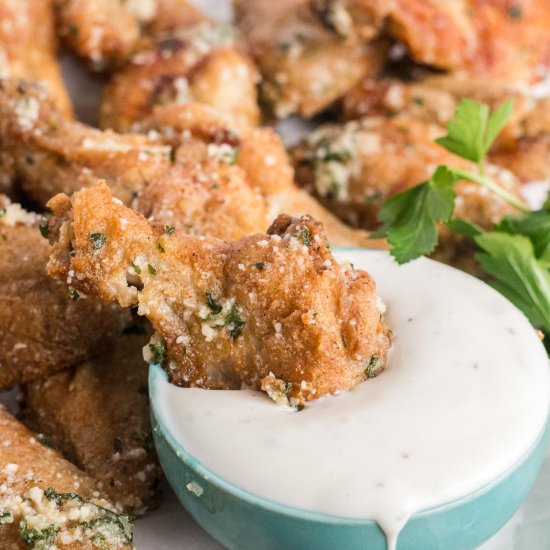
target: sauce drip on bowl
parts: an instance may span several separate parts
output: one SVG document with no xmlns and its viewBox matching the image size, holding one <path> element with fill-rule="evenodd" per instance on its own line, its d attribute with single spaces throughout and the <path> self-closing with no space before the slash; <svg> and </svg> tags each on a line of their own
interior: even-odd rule
<svg viewBox="0 0 550 550">
<path fill-rule="evenodd" d="M 456 500 L 491 483 L 520 461 L 542 432 L 549 412 L 550 392 L 548 358 L 532 327 L 521 313 L 488 285 L 449 267 L 423 259 L 398 267 L 386 253 L 371 251 L 339 251 L 336 256 L 368 271 L 376 280 L 379 293 L 387 306 L 387 319 L 395 338 L 387 369 L 378 377 L 364 382 L 350 392 L 312 402 L 302 412 L 289 412 L 278 407 L 262 393 L 251 391 L 214 391 L 178 388 L 165 382 L 158 389 L 158 409 L 172 435 L 205 467 L 240 488 L 281 504 L 341 517 L 376 520 L 386 534 L 389 548 L 395 547 L 399 532 L 413 514 Z"/>
</svg>

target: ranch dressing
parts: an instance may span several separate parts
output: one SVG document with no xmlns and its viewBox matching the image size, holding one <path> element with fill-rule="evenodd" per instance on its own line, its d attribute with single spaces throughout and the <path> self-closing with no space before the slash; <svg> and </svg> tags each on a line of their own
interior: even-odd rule
<svg viewBox="0 0 550 550">
<path fill-rule="evenodd" d="M 423 258 L 400 267 L 385 253 L 373 251 L 339 251 L 338 260 L 348 260 L 374 277 L 380 295 L 387 307 L 387 322 L 394 332 L 394 341 L 387 368 L 381 375 L 358 385 L 352 391 L 310 403 L 299 413 L 281 409 L 259 391 L 215 391 L 179 388 L 162 381 L 157 390 L 158 411 L 173 436 L 203 465 L 232 484 L 267 499 L 298 508 L 343 517 L 375 520 L 386 534 L 389 549 L 395 548 L 398 534 L 411 515 L 468 495 L 498 478 L 521 460 L 543 431 L 549 409 L 550 391 L 548 358 L 535 333 L 523 315 L 489 286 L 459 271 Z"/>
</svg>

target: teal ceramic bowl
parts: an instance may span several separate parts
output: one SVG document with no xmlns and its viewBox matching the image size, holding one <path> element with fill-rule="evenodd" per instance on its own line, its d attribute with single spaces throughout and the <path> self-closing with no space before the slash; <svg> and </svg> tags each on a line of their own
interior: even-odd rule
<svg viewBox="0 0 550 550">
<path fill-rule="evenodd" d="M 154 437 L 159 457 L 168 481 L 183 505 L 195 520 L 214 538 L 231 550 L 387 550 L 386 536 L 374 521 L 341 518 L 290 507 L 258 497 L 227 482 L 206 468 L 188 452 L 167 428 L 158 407 L 159 387 L 166 382 L 166 374 L 159 366 L 153 365 L 150 369 L 149 381 Z M 546 427 L 521 461 L 494 482 L 463 498 L 412 516 L 399 535 L 396 550 L 467 550 L 476 548 L 498 531 L 511 517 L 525 499 L 539 471 L 546 449 L 549 431 Z"/>
</svg>

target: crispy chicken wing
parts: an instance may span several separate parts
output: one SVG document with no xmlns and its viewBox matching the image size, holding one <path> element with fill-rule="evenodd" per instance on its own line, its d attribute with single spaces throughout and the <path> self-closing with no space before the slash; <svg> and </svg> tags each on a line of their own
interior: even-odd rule
<svg viewBox="0 0 550 550">
<path fill-rule="evenodd" d="M 379 209 L 384 201 L 395 194 L 428 179 L 438 165 L 443 164 L 472 169 L 471 164 L 456 157 L 434 142 L 435 138 L 445 134 L 441 127 L 408 118 L 367 117 L 344 125 L 328 125 L 313 132 L 294 152 L 298 181 L 317 196 L 334 212 L 354 226 L 370 229 L 376 227 Z M 486 227 L 490 227 L 508 213 L 513 213 L 514 209 L 494 194 L 474 183 L 461 182 L 456 185 L 457 196 L 455 212 L 457 216 Z M 519 198 L 520 186 L 516 178 L 506 170 L 490 165 L 486 169 L 500 184 Z M 460 258 L 455 254 L 457 241 L 443 238 L 442 243 L 443 255 L 451 264 Z"/>
<path fill-rule="evenodd" d="M 390 338 L 378 306 L 374 282 L 365 272 L 339 266 L 328 249 L 321 225 L 306 217 L 299 219 L 280 216 L 268 232 L 228 243 L 215 239 L 167 232 L 163 226 L 149 222 L 139 214 L 113 201 L 108 187 L 103 184 L 98 187 L 82 190 L 69 198 L 61 194 L 48 203 L 54 212 L 50 225 L 54 249 L 49 266 L 50 274 L 63 280 L 69 271 L 75 271 L 74 282 L 82 292 L 95 295 L 108 302 L 116 301 L 124 307 L 138 305 L 138 313 L 147 316 L 158 332 L 149 347 L 149 359 L 166 367 L 173 382 L 179 385 L 212 388 L 236 388 L 243 382 L 254 387 L 262 387 L 273 397 L 298 404 L 335 391 L 349 389 L 362 380 L 381 371 L 385 365 Z"/>
<path fill-rule="evenodd" d="M 387 46 L 384 41 L 368 42 L 364 40 L 343 40 L 337 29 L 331 28 L 318 18 L 317 14 L 311 7 L 308 0 L 283 0 L 276 2 L 268 0 L 234 0 L 237 23 L 247 40 L 252 54 L 258 64 L 263 76 L 263 99 L 279 118 L 295 113 L 310 117 L 320 112 L 353 86 L 363 77 L 376 74 L 383 63 Z"/>
<path fill-rule="evenodd" d="M 452 75 L 427 78 L 418 82 L 404 82 L 392 79 L 377 81 L 370 79 L 364 81 L 348 93 L 342 103 L 344 114 L 348 119 L 377 116 L 412 118 L 430 124 L 439 125 L 443 128 L 452 117 L 460 99 L 466 97 L 488 104 L 493 110 L 508 98 L 514 100 L 514 113 L 492 148 L 489 157 L 494 162 L 508 168 L 523 181 L 544 180 L 550 176 L 550 99 L 542 86 L 518 86 L 501 81 L 484 78 L 458 78 Z"/>
<path fill-rule="evenodd" d="M 43 89 L 31 83 L 20 81 L 0 81 L 0 173 L 5 180 L 18 181 L 25 192 L 38 203 L 45 204 L 50 197 L 59 192 L 70 193 L 96 182 L 98 177 L 107 180 L 118 198 L 127 202 L 156 174 L 167 169 L 171 164 L 171 148 L 142 135 L 120 135 L 110 131 L 103 132 L 76 122 L 69 121 L 56 109 Z"/>
<path fill-rule="evenodd" d="M 132 542 L 132 525 L 128 517 L 120 514 L 96 489 L 93 480 L 52 450 L 41 444 L 36 436 L 17 421 L 0 405 L 0 545 L 3 550 L 24 550 L 30 548 L 56 548 L 60 550 L 93 550 L 98 548 L 96 543 L 100 540 L 105 550 L 130 550 L 134 548 Z"/>
<path fill-rule="evenodd" d="M 180 106 L 175 105 L 157 106 L 150 117 L 140 123 L 137 129 L 146 132 L 158 132 L 164 140 L 177 148 L 176 163 L 198 162 L 194 155 L 197 150 L 208 153 L 211 162 L 216 159 L 219 171 L 227 170 L 227 161 L 232 162 L 245 173 L 241 176 L 251 188 L 260 190 L 270 219 L 274 218 L 283 211 L 296 216 L 310 214 L 324 224 L 330 242 L 337 246 L 365 246 L 367 242 L 367 233 L 347 227 L 306 192 L 297 188 L 294 182 L 294 173 L 284 146 L 276 133 L 268 128 L 255 128 L 238 134 L 229 118 L 204 105 L 193 103 Z M 249 191 L 243 195 L 243 202 L 254 202 L 253 198 Z M 207 145 L 206 149 L 191 145 L 196 139 Z M 260 212 L 250 216 L 250 221 L 260 220 Z M 203 234 L 218 236 L 218 233 L 209 233 L 210 229 Z M 223 207 L 222 215 L 230 211 Z M 232 199 L 226 204 L 231 209 Z M 266 226 L 255 230 L 264 231 Z M 210 182 L 210 175 L 205 180 Z M 150 211 L 145 207 L 145 214 Z"/>
<path fill-rule="evenodd" d="M 15 78 L 31 80 L 40 82 L 49 92 L 60 110 L 68 117 L 72 116 L 72 107 L 61 74 L 61 70 L 56 56 L 57 44 L 52 4 L 50 0 L 0 0 L 0 78 Z"/>
<path fill-rule="evenodd" d="M 142 348 L 149 342 L 149 334 L 123 336 L 108 353 L 84 363 L 75 368 L 24 386 L 23 415 L 25 423 L 42 435 L 68 459 L 96 481 L 96 485 L 117 508 L 133 515 L 140 515 L 159 503 L 158 483 L 161 473 L 154 449 L 150 424 L 147 390 L 147 365 L 143 359 Z"/>
<path fill-rule="evenodd" d="M 550 6 L 546 0 L 394 0 L 384 2 L 375 0 L 309 0 L 314 4 L 322 5 L 317 15 L 328 24 L 338 27 L 338 23 L 347 22 L 348 34 L 357 34 L 367 24 L 376 27 L 405 44 L 413 58 L 418 62 L 445 70 L 463 72 L 468 74 L 504 78 L 512 82 L 530 82 L 540 80 L 550 68 Z"/>
<path fill-rule="evenodd" d="M 233 116 L 236 126 L 245 128 L 257 125 L 259 121 L 256 86 L 258 78 L 256 68 L 238 43 L 231 27 L 205 21 L 189 28 L 162 35 L 144 44 L 122 69 L 116 73 L 105 91 L 100 116 L 101 127 L 127 132 L 133 130 L 133 123 L 150 115 L 156 104 L 183 104 L 195 101 L 204 103 Z"/>
<path fill-rule="evenodd" d="M 110 347 L 128 321 L 128 315 L 91 297 L 76 301 L 74 292 L 68 291 L 66 285 L 53 280 L 46 274 L 46 266 L 51 247 L 40 234 L 38 216 L 26 212 L 17 204 L 12 204 L 4 197 L 0 196 L 0 335 L 0 390 L 9 388 L 19 383 L 38 379 L 82 361 L 92 355 Z"/>
</svg>

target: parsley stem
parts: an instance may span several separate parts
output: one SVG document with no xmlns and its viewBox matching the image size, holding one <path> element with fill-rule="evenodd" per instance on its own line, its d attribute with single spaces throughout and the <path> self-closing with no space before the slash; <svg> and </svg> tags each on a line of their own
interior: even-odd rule
<svg viewBox="0 0 550 550">
<path fill-rule="evenodd" d="M 455 168 L 448 168 L 455 175 L 463 179 L 477 183 L 487 188 L 493 192 L 498 196 L 516 208 L 524 213 L 530 213 L 531 209 L 520 200 L 497 184 L 483 175 L 477 175 L 468 171 Z"/>
</svg>

